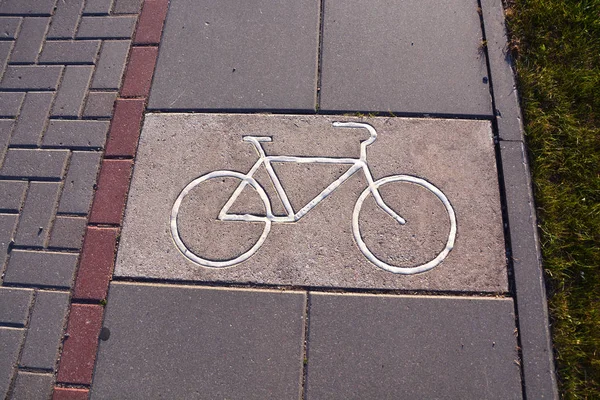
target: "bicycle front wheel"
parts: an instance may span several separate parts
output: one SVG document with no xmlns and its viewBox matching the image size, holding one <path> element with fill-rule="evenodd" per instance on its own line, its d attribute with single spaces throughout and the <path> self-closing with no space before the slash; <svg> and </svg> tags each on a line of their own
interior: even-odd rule
<svg viewBox="0 0 600 400">
<path fill-rule="evenodd" d="M 234 266 L 244 261 L 253 255 L 264 242 L 271 228 L 271 222 L 268 217 L 271 213 L 271 207 L 267 194 L 256 180 L 239 172 L 223 170 L 209 173 L 194 180 L 185 187 L 174 202 L 170 218 L 170 231 L 176 245 L 183 255 L 195 263 L 205 267 L 218 268 Z M 232 213 L 237 219 L 222 219 L 218 216 L 223 207 L 232 196 L 235 190 L 245 182 L 245 186 L 242 192 L 247 191 L 246 199 L 254 203 L 254 213 Z M 257 207 L 262 209 L 264 216 L 257 215 L 260 211 Z"/>
<path fill-rule="evenodd" d="M 395 175 L 375 181 L 372 188 L 366 188 L 359 197 L 355 205 L 352 222 L 354 238 L 361 252 L 375 265 L 390 272 L 407 275 L 425 272 L 439 265 L 447 256 L 454 246 L 457 230 L 455 213 L 447 197 L 442 191 L 426 180 L 408 175 Z M 369 197 L 374 189 L 378 190 L 385 204 L 406 220 L 406 225 L 401 225 L 375 204 L 374 199 Z M 361 232 L 361 220 L 368 222 L 369 218 L 374 219 L 374 214 L 377 219 L 384 218 L 380 224 L 371 223 L 376 228 L 370 229 L 365 240 L 366 229 Z M 371 202 L 371 209 L 377 208 L 378 215 L 373 211 L 367 212 L 363 210 L 364 201 Z M 379 249 L 393 240 L 399 243 L 395 247 L 390 245 L 392 252 Z M 438 238 L 435 244 L 422 245 L 428 240 L 430 235 Z M 402 231 L 410 231 L 415 226 L 417 232 L 407 234 L 408 238 L 402 238 Z M 424 253 L 416 263 L 411 258 L 415 253 Z M 413 254 L 405 246 L 421 246 Z M 444 228 L 432 229 L 431 223 L 442 224 Z"/>
</svg>

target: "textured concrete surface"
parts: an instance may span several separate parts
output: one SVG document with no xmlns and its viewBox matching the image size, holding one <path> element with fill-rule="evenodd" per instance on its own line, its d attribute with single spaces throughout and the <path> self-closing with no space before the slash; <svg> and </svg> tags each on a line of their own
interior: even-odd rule
<svg viewBox="0 0 600 400">
<path fill-rule="evenodd" d="M 304 333 L 305 294 L 297 292 L 234 290 L 173 286 L 159 286 L 112 283 L 103 326 L 111 331 L 108 340 L 100 342 L 97 365 L 90 399 L 124 398 L 133 399 L 164 398 L 198 398 L 291 399 L 300 398 Z M 123 384 L 123 376 L 127 376 L 127 384 Z"/>
<path fill-rule="evenodd" d="M 368 163 L 375 179 L 394 174 L 409 174 L 427 179 L 442 190 L 450 200 L 457 215 L 458 233 L 455 247 L 443 263 L 429 272 L 411 276 L 394 275 L 371 264 L 354 243 L 351 224 L 354 204 L 367 183 L 360 171 L 297 223 L 274 223 L 265 243 L 250 259 L 234 267 L 215 269 L 198 266 L 183 256 L 174 244 L 169 231 L 169 221 L 172 205 L 182 189 L 194 179 L 214 170 L 230 169 L 247 172 L 258 158 L 251 144 L 242 141 L 242 134 L 271 135 L 274 142 L 265 144 L 266 154 L 344 157 L 359 157 L 359 141 L 368 138 L 367 130 L 332 128 L 331 120 L 359 120 L 351 117 L 190 114 L 165 115 L 151 114 L 146 116 L 138 153 L 115 272 L 117 276 L 324 286 L 487 291 L 501 292 L 507 289 L 504 247 L 497 180 L 490 126 L 486 121 L 368 118 L 379 132 L 378 140 L 368 148 Z M 399 212 L 415 222 L 403 230 L 376 207 L 370 198 L 366 200 L 359 221 L 365 242 L 382 258 L 402 266 L 413 266 L 431 260 L 443 247 L 449 231 L 449 221 L 440 202 L 433 194 L 411 184 L 401 183 L 381 188 Z M 215 220 L 218 212 L 235 188 L 235 180 L 228 178 L 223 181 L 210 181 L 191 192 L 180 208 L 180 234 L 191 249 L 213 259 L 230 259 L 244 252 L 257 240 L 262 228 L 258 223 L 224 222 Z M 274 166 L 296 211 L 346 170 L 343 166 L 279 164 Z M 246 197 L 241 196 L 231 211 L 260 213 L 262 205 L 249 188 Z M 273 194 L 263 173 L 258 180 Z M 276 195 L 271 195 L 271 203 L 277 204 Z"/>
<path fill-rule="evenodd" d="M 434 0 L 386 1 L 332 0 L 324 2 L 321 91 L 320 109 L 328 111 L 370 111 L 420 113 L 492 115 L 485 54 L 481 46 L 483 38 L 477 0 L 454 0 L 441 3 Z"/>
<path fill-rule="evenodd" d="M 307 359 L 306 399 L 522 399 L 516 337 L 513 302 L 508 299 L 450 297 L 343 295 L 317 294 L 311 293 L 309 300 L 309 335 Z"/>
<path fill-rule="evenodd" d="M 153 109 L 267 109 L 314 110 L 316 105 L 316 95 L 319 24 L 319 2 L 311 0 L 299 0 L 291 2 L 275 2 L 264 0 L 251 2 L 240 0 L 217 3 L 205 0 L 171 0 L 165 25 L 149 107 Z"/>
</svg>

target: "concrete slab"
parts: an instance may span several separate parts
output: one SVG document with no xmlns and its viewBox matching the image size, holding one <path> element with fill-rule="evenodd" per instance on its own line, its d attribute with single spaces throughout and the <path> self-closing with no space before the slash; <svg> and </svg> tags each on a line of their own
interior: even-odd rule
<svg viewBox="0 0 600 400">
<path fill-rule="evenodd" d="M 513 300 L 486 298 L 349 295 L 311 294 L 309 300 L 309 334 L 307 360 L 306 399 L 491 399 L 522 399 L 514 315 Z"/>
<path fill-rule="evenodd" d="M 372 111 L 408 113 L 475 115 L 492 115 L 485 55 L 482 46 L 482 32 L 477 0 L 440 2 L 433 0 L 385 1 L 333 0 L 324 2 L 323 28 L 321 94 L 320 109 L 327 111 Z"/>
<path fill-rule="evenodd" d="M 259 109 L 314 110 L 316 105 L 317 62 L 319 28 L 319 2 L 312 0 L 299 0 L 291 2 L 254 1 L 234 0 L 216 3 L 208 0 L 172 0 L 165 24 L 149 105 L 150 109 Z"/>
<path fill-rule="evenodd" d="M 356 173 L 328 197 L 295 223 L 274 222 L 261 248 L 245 261 L 227 268 L 212 268 L 193 262 L 179 251 L 171 232 L 170 219 L 174 204 L 183 189 L 195 179 L 215 170 L 249 171 L 259 158 L 251 143 L 242 141 L 243 135 L 270 135 L 273 142 L 263 144 L 267 155 L 323 156 L 337 158 L 360 157 L 360 142 L 370 138 L 367 129 L 333 128 L 332 121 L 361 121 L 354 117 L 314 116 L 200 114 L 148 114 L 142 131 L 115 271 L 116 276 L 161 278 L 182 280 L 316 286 L 505 292 L 507 288 L 504 245 L 497 179 L 490 122 L 484 121 L 383 118 L 366 118 L 379 132 L 378 140 L 368 147 L 368 164 L 375 180 L 397 174 L 407 174 L 428 181 L 444 193 L 456 215 L 457 233 L 454 247 L 441 264 L 426 272 L 414 275 L 398 275 L 378 267 L 366 257 L 357 244 L 352 221 L 354 207 L 367 184 L 363 171 Z M 409 222 L 403 227 L 379 208 L 368 191 L 357 221 L 362 240 L 375 257 L 391 266 L 409 268 L 423 266 L 442 253 L 451 236 L 451 216 L 438 196 L 423 186 L 398 180 L 381 187 L 382 198 Z M 265 226 L 264 207 L 256 191 L 247 186 L 232 206 L 229 213 L 254 213 L 259 222 L 219 221 L 217 216 L 240 182 L 235 176 L 205 181 L 191 189 L 179 206 L 176 231 L 183 245 L 198 256 L 218 262 L 241 257 L 259 241 Z M 351 164 L 300 164 L 273 162 L 273 166 L 296 211 L 346 171 Z M 270 203 L 275 204 L 279 201 L 266 172 L 258 170 L 256 179 L 271 195 Z"/>
<path fill-rule="evenodd" d="M 300 397 L 304 335 L 305 293 L 297 292 L 237 290 L 174 286 L 161 286 L 112 283 L 104 323 L 110 334 L 106 341 L 100 341 L 91 399 L 123 398 L 134 399 L 163 398 L 198 398 L 291 399 Z M 123 384 L 123 376 L 127 376 L 127 384 Z"/>
</svg>

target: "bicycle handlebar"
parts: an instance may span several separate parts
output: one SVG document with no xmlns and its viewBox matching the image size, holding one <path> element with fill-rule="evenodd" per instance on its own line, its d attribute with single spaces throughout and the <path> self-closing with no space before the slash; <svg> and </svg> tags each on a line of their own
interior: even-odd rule
<svg viewBox="0 0 600 400">
<path fill-rule="evenodd" d="M 372 143 L 376 140 L 377 134 L 376 130 L 369 124 L 365 123 L 357 122 L 342 122 L 336 121 L 331 123 L 334 127 L 351 128 L 363 128 L 368 130 L 370 134 L 370 138 L 362 142 L 363 145 L 368 145 Z"/>
</svg>

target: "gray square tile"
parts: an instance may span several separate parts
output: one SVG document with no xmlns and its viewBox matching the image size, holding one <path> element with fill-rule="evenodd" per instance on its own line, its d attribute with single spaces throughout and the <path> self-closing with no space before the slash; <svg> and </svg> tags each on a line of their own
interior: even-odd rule
<svg viewBox="0 0 600 400">
<path fill-rule="evenodd" d="M 449 297 L 347 295 L 311 294 L 309 300 L 309 317 L 306 390 L 306 399 L 522 399 L 517 347 L 512 299 Z"/>
<path fill-rule="evenodd" d="M 328 111 L 373 111 L 406 113 L 491 115 L 491 100 L 488 84 L 483 83 L 483 78 L 487 78 L 486 60 L 481 47 L 482 37 L 477 0 L 455 0 L 444 2 L 427 0 L 389 1 L 329 0 L 324 2 L 324 26 L 322 52 L 321 100 L 320 109 Z"/>
<path fill-rule="evenodd" d="M 315 110 L 319 21 L 319 2 L 315 0 L 303 0 L 280 2 L 261 0 L 250 2 L 242 0 L 232 0 L 217 2 L 205 0 L 172 0 L 166 21 L 149 106 L 154 109 L 266 109 Z"/>
<path fill-rule="evenodd" d="M 305 294 L 300 292 L 236 290 L 174 286 L 162 286 L 113 283 L 110 289 L 104 324 L 110 332 L 109 340 L 100 342 L 91 399 L 127 398 L 132 399 L 164 398 L 177 399 L 205 398 L 210 399 L 240 398 L 247 399 L 292 399 L 300 397 L 304 327 Z M 125 375 L 129 384 L 122 385 Z"/>
</svg>

